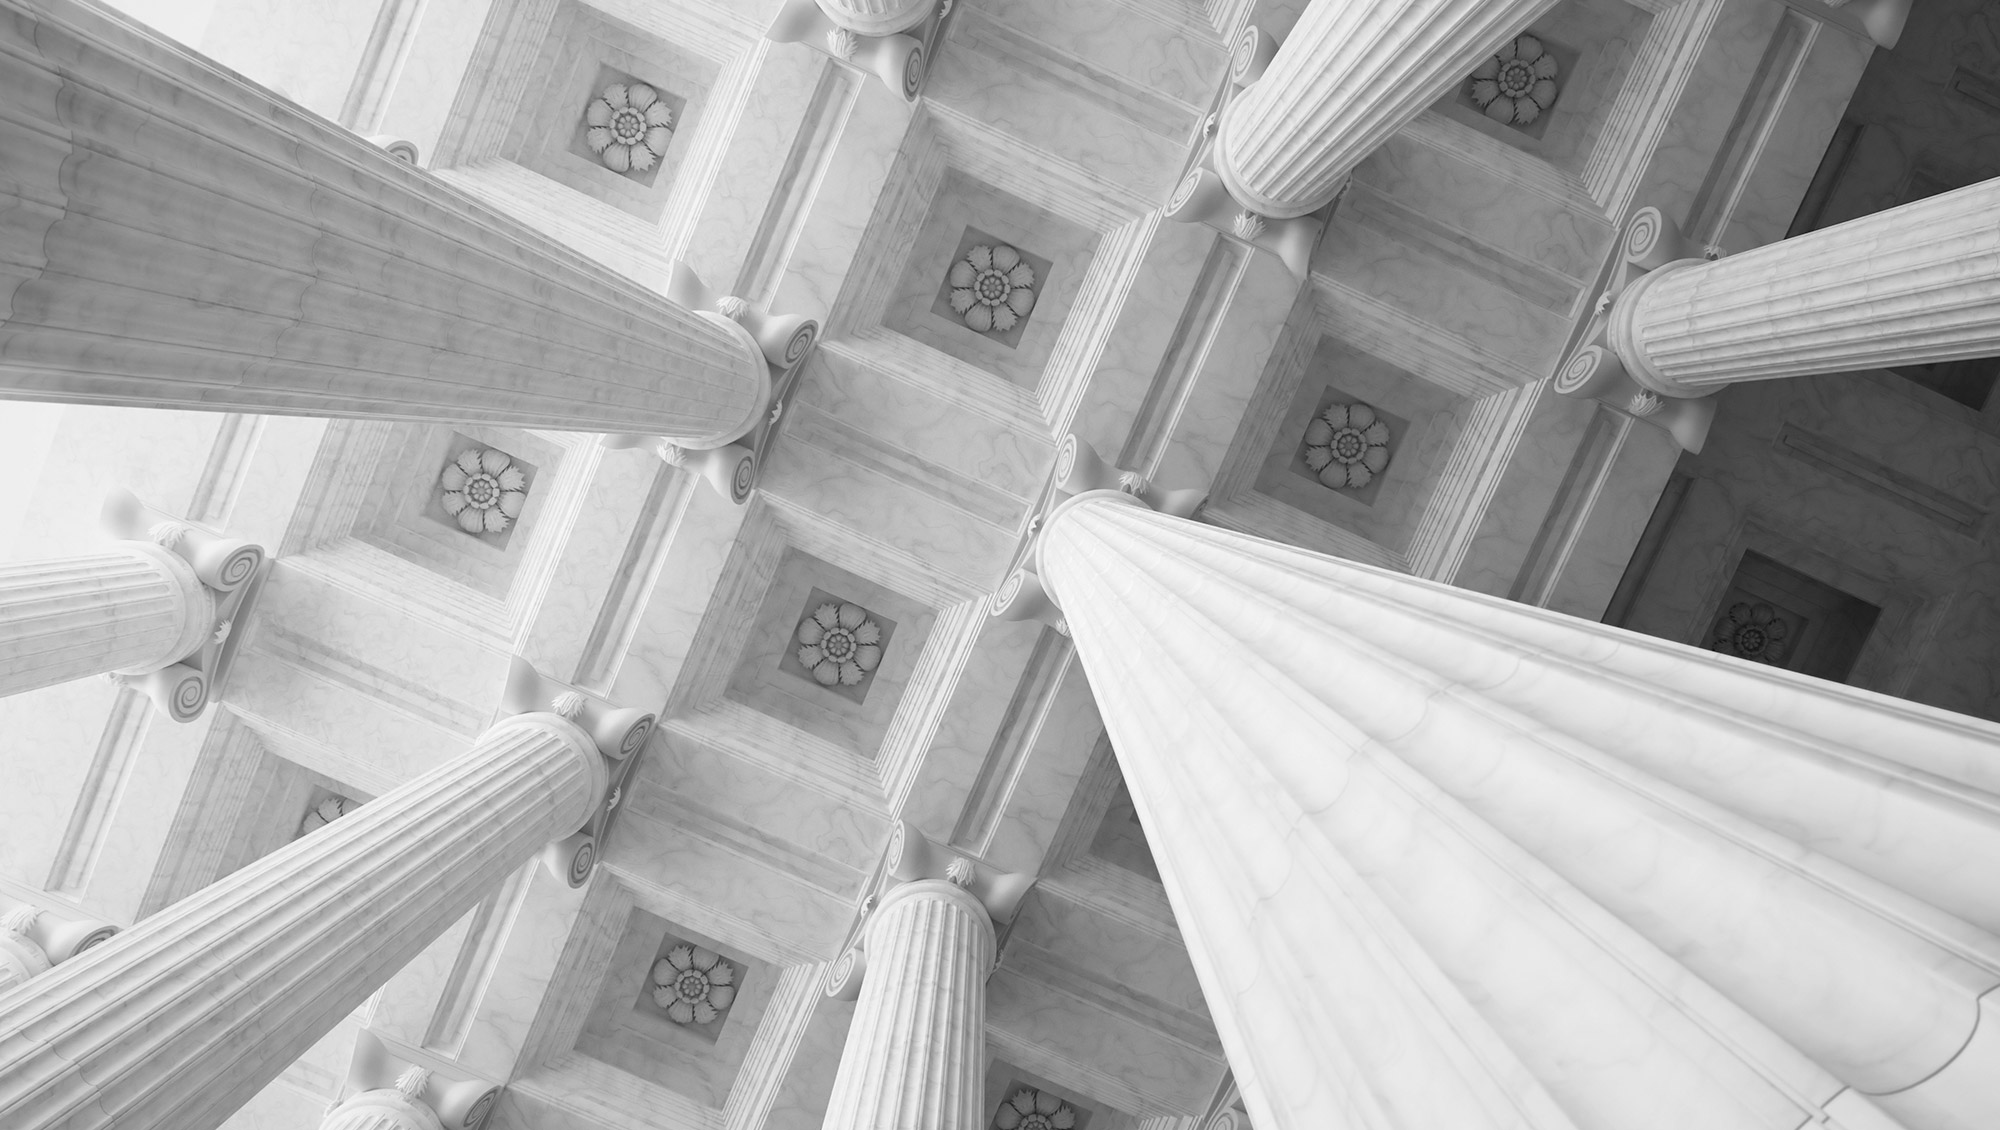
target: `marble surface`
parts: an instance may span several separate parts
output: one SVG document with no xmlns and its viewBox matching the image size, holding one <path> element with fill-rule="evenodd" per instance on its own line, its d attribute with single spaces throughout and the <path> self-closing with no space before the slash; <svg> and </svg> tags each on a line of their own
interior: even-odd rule
<svg viewBox="0 0 2000 1130">
<path fill-rule="evenodd" d="M 490 421 L 601 427 L 619 421 L 693 439 L 733 435 L 762 410 L 764 367 L 739 338 L 596 267 L 560 253 L 497 214 L 472 218 L 455 195 L 339 128 L 94 9 L 63 8 L 60 16 L 19 20 L 16 80 L 41 89 L 32 110 L 67 140 L 34 147 L 23 190 L 62 203 L 38 212 L 39 232 L 61 227 L 79 242 L 43 244 L 81 256 L 68 267 L 38 252 L 11 276 L 4 348 L 39 375 L 15 383 L 54 396 L 151 406 L 458 419 L 472 406 Z M 63 312 L 83 309 L 150 329 L 114 350 L 79 348 Z M 115 41 L 179 98 L 132 94 L 111 55 L 76 49 L 78 35 Z M 50 83 L 79 80 L 93 64 L 112 66 L 117 77 L 96 86 L 94 109 L 72 119 L 47 96 Z M 608 331 L 655 368 L 648 382 L 634 383 L 628 366 L 607 363 L 594 345 Z M 125 286 L 121 274 L 155 253 L 181 264 L 175 283 L 155 271 L 146 289 Z M 628 311 L 624 330 L 603 323 L 590 332 L 542 303 L 571 301 L 570 310 Z M 62 180 L 63 161 L 88 151 L 90 176 Z M 236 142 L 205 149 L 182 144 L 183 130 Z M 125 251 L 85 262 L 93 239 L 107 239 Z M 206 116 L 169 126 L 161 115 L 198 105 Z M 659 376 L 679 373 L 679 394 L 660 401 Z M 329 192 L 318 178 L 337 175 L 356 196 Z M 179 256 L 190 241 L 215 257 L 195 262 Z M 89 128 L 107 129 L 120 140 L 93 147 Z M 441 290 L 454 295 L 449 308 L 424 301 Z M 396 335 L 356 331 L 401 322 Z M 547 286 L 560 276 L 568 299 Z"/>
<path fill-rule="evenodd" d="M 384 106 L 384 126 L 420 142 L 456 207 L 628 278 L 637 302 L 682 254 L 717 288 L 826 320 L 825 335 L 784 415 L 757 500 L 741 510 L 637 451 L 600 452 L 568 433 L 531 433 L 559 450 L 557 482 L 504 577 L 390 551 L 362 516 L 408 425 L 73 409 L 24 508 L 42 546 L 92 537 L 88 494 L 115 472 L 158 484 L 165 504 L 281 549 L 279 573 L 221 727 L 113 747 L 116 780 L 92 786 L 112 703 L 90 683 L 0 701 L 9 729 L 42 751 L 0 850 L 6 873 L 40 885 L 59 858 L 97 858 L 76 897 L 111 914 L 156 910 L 222 851 L 190 826 L 205 813 L 224 848 L 254 833 L 228 750 L 370 791 L 387 790 L 460 751 L 489 719 L 509 650 L 622 703 L 664 710 L 596 885 L 578 895 L 528 866 L 416 958 L 378 1002 L 373 1020 L 511 1083 L 494 1128 L 819 1129 L 854 1006 L 815 997 L 772 1012 L 721 1106 L 575 1052 L 625 916 L 640 906 L 800 981 L 842 948 L 897 816 L 984 863 L 1043 876 L 995 978 L 982 1094 L 1021 1072 L 1090 1106 L 1092 1130 L 1172 1125 L 1206 1112 L 1224 1063 L 1166 888 L 1134 869 L 1139 843 L 1092 852 L 1118 784 L 1094 690 L 1072 646 L 1036 626 L 988 622 L 983 604 L 1068 429 L 1168 485 L 1215 485 L 1210 522 L 1587 614 L 1615 582 L 1674 452 L 1643 424 L 1612 435 L 1543 401 L 1536 385 L 1586 301 L 1618 218 L 1653 187 L 1761 241 L 1810 170 L 1855 48 L 1830 24 L 1800 54 L 1794 92 L 1766 111 L 1743 103 L 1790 69 L 1765 65 L 1781 16 L 1767 0 L 1559 8 L 1604 23 L 1606 52 L 1579 90 L 1567 155 L 1530 152 L 1443 112 L 1422 112 L 1365 159 L 1318 273 L 1302 289 L 1271 256 L 1157 214 L 1220 79 L 1229 35 L 1245 17 L 1282 30 L 1305 3 L 961 0 L 918 107 L 814 47 L 761 41 L 776 0 L 430 0 Z M 1394 1003 L 1459 1000 L 1472 980 L 1499 988 L 1435 1023 L 1473 1034 L 1473 1060 L 1505 1065 L 1526 1121 L 1549 1125 L 1733 1125 L 1737 1103 L 1763 1125 L 1793 1126 L 1838 1084 L 1711 989 L 1586 907 L 1534 910 L 1549 882 L 1517 853 L 1499 873 L 1453 828 L 1385 799 L 1381 819 L 1423 829 L 1407 860 L 1361 836 L 1347 922 L 1379 927 L 1400 964 L 1360 965 L 1342 1012 L 1362 1015 L 1358 994 L 1448 965 Z M 1017 383 L 880 324 L 933 201 L 950 177 L 969 178 L 1096 243 L 1036 379 Z M 781 556 L 796 549 L 937 612 L 874 763 L 725 693 Z M 1387 545 L 1251 490 L 1283 391 L 1323 335 L 1383 363 L 1382 394 L 1437 401 L 1440 446 Z M 547 66 L 602 56 L 615 49 L 696 63 L 709 84 L 672 185 L 644 219 L 539 168 L 508 129 L 541 113 Z M 1985 579 L 1951 592 L 1931 573 L 1882 568 L 1872 548 L 1841 562 L 1830 527 L 1787 528 L 1757 509 L 1725 524 L 1697 504 L 1690 529 L 1731 552 L 1792 553 L 1883 606 L 1885 639 L 1856 670 L 1870 686 L 1983 702 Z M 1634 995 L 1672 984 L 1671 1003 L 1553 1067 L 1564 1045 L 1477 1036 L 1525 1016 L 1550 962 Z M 1907 437 L 1882 462 L 1952 497 L 1984 498 L 1966 463 L 1903 463 Z M 1461 881 L 1511 891 L 1525 918 L 1477 901 L 1403 897 Z M 1800 424 L 1866 455 L 1869 425 L 1814 417 Z M 1618 1064 L 1702 1064 L 1647 1092 Z M 1366 1051 L 1393 1044 L 1394 1008 L 1367 1014 Z M 1868 1104 L 1849 1094 L 1824 1108 L 1851 1130 Z M 1633 1009 L 1579 992 L 1577 1009 L 1629 1018 Z M 1355 1079 L 1331 1054 L 1298 1078 Z M 1348 954 L 1332 928 L 1314 935 L 1323 963 Z M 1877 404 L 1899 438 L 1930 433 Z M 298 1108 L 259 1097 L 277 1130 Z M 1587 928 L 1603 945 L 1543 946 Z M 268 34 L 288 15 L 245 10 Z M 1231 970 L 1263 960 L 1239 943 Z M 1504 942 L 1490 959 L 1463 938 Z M 1279 825 L 1260 809 L 1239 826 Z"/>
<path fill-rule="evenodd" d="M 188 1120 L 219 1122 L 326 1033 L 505 872 L 580 822 L 605 787 L 601 758 L 579 730 L 547 714 L 495 727 L 472 752 L 291 847 L 230 876 L 43 977 L 34 993 L 13 993 L 8 1013 L 25 1028 L 106 1033 L 87 1042 L 124 1065 L 109 1088 L 76 1073 L 38 1071 L 28 1065 L 48 1044 L 18 1047 L 12 1056 L 23 1077 L 45 1080 L 8 1096 L 10 1119 L 25 1126 L 57 1124 L 79 1104 L 152 1113 L 178 1108 Z M 307 1006 L 268 1008 L 283 992 L 242 995 L 199 991 L 198 986 L 237 981 L 250 968 L 280 979 L 310 970 L 323 987 Z M 140 978 L 162 988 L 151 999 L 171 1002 L 166 1014 L 146 1009 L 144 1020 L 99 1006 L 105 983 L 133 984 Z M 187 1041 L 178 1055 L 147 1054 L 146 1043 Z"/>
<path fill-rule="evenodd" d="M 1667 1124 L 1758 1125 L 1797 1120 L 1850 1084 L 1907 1120 L 1934 1126 L 1994 1109 L 1975 1059 L 1955 1058 L 1971 1029 L 1944 1024 L 1995 984 L 1987 897 L 1952 880 L 1977 820 L 2000 730 L 1964 718 L 1761 668 L 1101 501 L 1072 508 L 1053 522 L 1039 558 L 1071 621 L 1143 819 L 1152 828 L 1161 870 L 1253 1118 L 1267 1126 L 1322 1126 L 1356 1100 L 1465 1125 L 1513 1125 L 1523 1106 L 1608 1117 L 1619 1107 Z M 1235 774 L 1217 774 L 1187 757 L 1187 735 L 1207 726 L 1240 742 Z M 1119 677 L 1118 652 L 1141 645 L 1168 659 L 1166 679 Z M 1908 828 L 1894 846 L 1833 813 L 1849 806 Z M 1831 979 L 1904 988 L 1877 998 L 1824 991 Z M 1217 664 L 1211 624 L 1227 624 L 1241 663 Z M 1904 799 L 1919 766 L 1954 783 Z M 1599 1060 L 1581 1053 L 1616 1041 L 1633 1053 Z M 1875 910 L 1884 887 L 1898 891 L 1892 918 Z M 1300 1069 L 1312 1062 L 1339 1064 L 1337 1075 Z M 1935 927 L 1964 940 L 1939 947 Z"/>
<path fill-rule="evenodd" d="M 1822 209 L 1812 227 L 1837 223 L 1902 203 L 1927 193 L 2000 175 L 1995 146 L 2000 120 L 1952 86 L 1964 74 L 1991 76 L 2000 71 L 2000 31 L 1990 10 L 1982 4 L 1959 2 L 1914 5 L 1895 50 L 1872 52 L 1858 88 L 1844 106 L 1843 119 L 1858 128 L 1853 147 L 1836 181 L 1827 186 Z"/>
<path fill-rule="evenodd" d="M 597 197 L 650 223 L 659 223 L 682 170 L 695 160 L 693 150 L 703 142 L 718 145 L 723 131 L 705 127 L 723 66 L 732 60 L 688 52 L 582 3 L 562 3 L 556 10 L 501 155 L 579 193 Z M 679 104 L 669 149 L 650 178 L 614 172 L 579 142 L 578 133 L 585 106 L 606 84 L 627 75 L 668 94 Z"/>
<path fill-rule="evenodd" d="M 1971 538 L 1871 487 L 1871 482 L 1794 458 L 1764 457 L 1785 426 L 1809 428 L 1835 444 L 1977 509 L 1993 509 L 1992 440 L 1969 411 L 1890 373 L 1803 378 L 1731 389 L 1711 445 L 1687 464 L 1696 481 L 1642 582 L 1628 625 L 1647 633 L 1692 643 L 1712 625 L 1715 605 L 1744 550 L 1753 550 L 1885 609 L 1850 678 L 1856 684 L 1984 717 L 2000 717 L 2000 688 L 1993 687 L 1986 658 L 1992 568 L 1985 525 Z"/>
<path fill-rule="evenodd" d="M 1634 54 L 1647 35 L 1653 18 L 1651 12 L 1619 0 L 1566 0 L 1537 16 L 1526 31 L 1577 55 L 1565 73 L 1559 76 L 1559 93 L 1539 136 L 1491 120 L 1454 93 L 1434 105 L 1434 111 L 1531 153 L 1568 173 L 1581 174 L 1630 71 Z"/>
</svg>

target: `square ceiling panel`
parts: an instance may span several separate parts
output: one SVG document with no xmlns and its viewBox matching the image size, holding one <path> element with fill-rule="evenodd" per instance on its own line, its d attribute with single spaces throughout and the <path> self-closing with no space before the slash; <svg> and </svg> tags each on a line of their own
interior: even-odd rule
<svg viewBox="0 0 2000 1130">
<path fill-rule="evenodd" d="M 560 446 L 530 432 L 509 429 L 413 424 L 394 424 L 370 477 L 353 520 L 352 534 L 363 541 L 496 600 L 504 601 L 522 562 L 562 454 Z M 470 511 L 480 516 L 480 533 L 472 534 L 456 515 Z"/>
<path fill-rule="evenodd" d="M 777 978 L 769 967 L 646 910 L 634 908 L 629 914 L 575 1047 L 583 1054 L 712 1107 L 723 1106 L 771 996 Z"/>
<path fill-rule="evenodd" d="M 1459 430 L 1463 399 L 1328 333 L 1320 337 L 1267 441 L 1255 489 L 1284 504 L 1400 553 L 1407 546 Z"/>
<path fill-rule="evenodd" d="M 582 4 L 567 1 L 558 7 L 509 131 L 502 155 L 537 173 L 613 205 L 649 223 L 659 222 L 679 168 L 685 163 L 698 120 L 721 70 L 717 62 Z M 592 125 L 592 116 L 603 119 L 603 126 Z M 611 135 L 591 135 L 597 127 Z"/>
<path fill-rule="evenodd" d="M 1632 65 L 1652 23 L 1652 13 L 1620 0 L 1564 0 L 1542 15 L 1527 33 L 1501 44 L 1432 109 L 1535 155 L 1568 172 L 1581 175 L 1628 78 L 1634 78 Z"/>
<path fill-rule="evenodd" d="M 1495 122 L 1539 139 L 1546 133 L 1565 82 L 1574 76 L 1579 52 L 1535 32 L 1526 32 L 1502 44 L 1493 54 L 1485 57 L 1459 87 L 1456 101 Z"/>
<path fill-rule="evenodd" d="M 1100 234 L 955 169 L 946 168 L 883 314 L 883 326 L 1022 387 L 1035 388 L 1041 379 L 1097 249 Z"/>
<path fill-rule="evenodd" d="M 913 599 L 795 548 L 787 548 L 781 555 L 723 694 L 731 699 L 865 758 L 874 758 L 935 619 L 935 611 Z"/>
</svg>

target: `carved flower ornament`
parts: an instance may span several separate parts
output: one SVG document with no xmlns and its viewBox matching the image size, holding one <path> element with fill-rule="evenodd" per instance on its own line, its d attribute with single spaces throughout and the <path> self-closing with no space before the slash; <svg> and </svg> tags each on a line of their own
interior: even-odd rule
<svg viewBox="0 0 2000 1130">
<path fill-rule="evenodd" d="M 446 465 L 440 476 L 440 503 L 466 533 L 503 533 L 521 513 L 527 497 L 525 475 L 509 455 L 496 449 L 468 448 Z"/>
<path fill-rule="evenodd" d="M 347 797 L 336 795 L 327 795 L 305 813 L 294 838 L 305 835 L 329 824 L 345 815 L 356 806 L 354 801 Z"/>
<path fill-rule="evenodd" d="M 1004 332 L 1011 329 L 1032 310 L 1035 303 L 1035 272 L 1015 248 L 1005 244 L 983 245 L 972 246 L 964 258 L 954 263 L 947 278 L 951 287 L 950 306 L 969 327 L 980 332 Z"/>
<path fill-rule="evenodd" d="M 1075 1110 L 1054 1095 L 1024 1087 L 1000 1104 L 993 1123 L 1001 1130 L 1070 1130 L 1076 1123 Z"/>
<path fill-rule="evenodd" d="M 649 170 L 665 156 L 672 137 L 674 114 L 652 86 L 636 83 L 611 83 L 586 108 L 586 143 L 607 167 L 620 172 Z"/>
<path fill-rule="evenodd" d="M 857 604 L 828 602 L 820 605 L 798 624 L 796 638 L 800 646 L 796 654 L 797 661 L 822 685 L 856 686 L 878 666 L 882 655 L 880 626 L 868 616 L 866 610 Z"/>
<path fill-rule="evenodd" d="M 1737 602 L 1718 622 L 1711 646 L 1714 650 L 1773 665 L 1778 664 L 1785 655 L 1790 627 L 1769 604 Z"/>
<path fill-rule="evenodd" d="M 677 1024 L 706 1023 L 712 1021 L 733 1002 L 736 991 L 734 984 L 737 970 L 731 962 L 702 947 L 677 945 L 655 963 L 651 972 L 653 1000 Z"/>
<path fill-rule="evenodd" d="M 1473 103 L 1492 119 L 1505 124 L 1526 125 L 1532 123 L 1553 105 L 1558 93 L 1559 64 L 1534 35 L 1523 34 L 1501 47 L 1498 52 L 1481 63 L 1471 75 L 1469 93 Z"/>
<path fill-rule="evenodd" d="M 1331 488 L 1358 488 L 1366 485 L 1388 465 L 1390 431 L 1370 405 L 1357 402 L 1352 404 L 1333 404 L 1312 420 L 1305 432 L 1305 462 L 1318 476 L 1321 483 Z"/>
</svg>

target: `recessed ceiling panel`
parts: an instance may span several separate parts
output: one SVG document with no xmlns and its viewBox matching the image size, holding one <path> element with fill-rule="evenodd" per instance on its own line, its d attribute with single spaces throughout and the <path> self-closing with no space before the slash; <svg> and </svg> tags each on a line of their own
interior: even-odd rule
<svg viewBox="0 0 2000 1130">
<path fill-rule="evenodd" d="M 581 1053 L 711 1107 L 722 1108 L 770 998 L 776 978 L 771 968 L 648 911 L 632 909 L 575 1047 Z"/>
<path fill-rule="evenodd" d="M 1032 389 L 1039 383 L 1097 248 L 1099 234 L 954 169 L 946 170 L 884 313 L 882 325 L 1018 385 Z"/>
<path fill-rule="evenodd" d="M 787 549 L 780 559 L 725 692 L 729 698 L 867 759 L 875 757 L 936 616 L 932 609 L 900 593 L 799 550 Z"/>
</svg>

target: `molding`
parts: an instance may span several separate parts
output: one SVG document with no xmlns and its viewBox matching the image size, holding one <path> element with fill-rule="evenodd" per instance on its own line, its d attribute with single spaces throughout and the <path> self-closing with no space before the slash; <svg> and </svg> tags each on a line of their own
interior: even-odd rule
<svg viewBox="0 0 2000 1130">
<path fill-rule="evenodd" d="M 236 503 L 266 422 L 266 416 L 226 413 L 220 420 L 217 434 L 186 510 L 186 520 L 213 529 L 225 528 Z"/>
<path fill-rule="evenodd" d="M 953 849 L 983 857 L 988 853 L 1025 768 L 1075 661 L 1075 648 L 1065 636 L 1043 628 L 973 781 L 948 844 Z"/>
<path fill-rule="evenodd" d="M 1208 1015 L 1180 1008 L 1134 993 L 1117 981 L 1084 968 L 1047 949 L 1023 940 L 1016 940 L 1007 948 L 1002 968 L 1123 1019 L 1137 1027 L 1147 1029 L 1203 1055 L 1220 1060 L 1224 1054 L 1220 1040 Z"/>
<path fill-rule="evenodd" d="M 1607 116 L 1581 176 L 1590 195 L 1610 217 L 1622 217 L 1631 209 L 1673 116 L 1697 70 L 1702 50 L 1730 0 L 1685 0 L 1669 6 L 1652 0 L 1637 6 L 1650 8 L 1656 13 Z"/>
<path fill-rule="evenodd" d="M 424 1036 L 424 1047 L 446 1051 L 454 1059 L 461 1053 L 473 1026 L 479 1004 L 499 967 L 506 939 L 523 908 L 539 859 L 523 865 L 497 890 L 471 912 L 468 931 L 442 988 Z"/>
<path fill-rule="evenodd" d="M 1042 861 L 1041 872 L 1050 877 L 1045 883 L 1056 882 L 1072 862 L 1087 853 L 1122 777 L 1107 733 L 1100 727 L 1084 766 L 1071 792 L 1069 801 L 1052 834 Z"/>
<path fill-rule="evenodd" d="M 1323 274 L 1314 273 L 1309 280 L 1317 299 L 1321 332 L 1331 334 L 1448 391 L 1473 399 L 1539 382 L 1546 373 L 1530 369 L 1487 351 L 1467 340 Z"/>
<path fill-rule="evenodd" d="M 1107 109 L 1139 130 L 1179 146 L 1191 133 L 1204 109 L 1093 65 L 1078 55 L 1015 30 L 977 7 L 969 9 L 953 41 L 955 48 L 976 51 L 1012 64 L 1012 69 L 1062 90 L 1066 95 L 1095 109 Z"/>
<path fill-rule="evenodd" d="M 1984 509 L 1858 452 L 1834 440 L 1789 421 L 1784 424 L 1773 441 L 1773 451 L 1813 467 L 1867 493 L 1927 519 L 1959 535 L 1977 539 L 1988 515 Z"/>
<path fill-rule="evenodd" d="M 830 963 L 821 963 L 782 966 L 776 987 L 766 1007 L 751 1045 L 738 1069 L 723 1109 L 723 1130 L 762 1130 L 767 1124 L 821 1001 L 826 999 L 822 988 Z"/>
<path fill-rule="evenodd" d="M 153 704 L 145 693 L 133 686 L 119 685 L 115 693 L 67 827 L 55 851 L 45 889 L 58 896 L 81 899 L 85 894 L 136 752 L 145 739 L 153 713 Z"/>
<path fill-rule="evenodd" d="M 1575 278 L 1528 259 L 1510 253 L 1403 204 L 1357 180 L 1343 198 L 1339 214 L 1342 219 L 1364 225 L 1413 252 L 1517 297 L 1546 313 L 1566 319 L 1574 314 L 1585 292 L 1587 280 Z"/>
<path fill-rule="evenodd" d="M 499 154 L 523 97 L 531 93 L 529 81 L 561 0 L 497 0 L 488 11 L 455 98 L 443 124 L 431 167 L 438 170 L 472 163 Z"/>
<path fill-rule="evenodd" d="M 861 89 L 861 78 L 851 69 L 823 59 L 821 73 L 770 200 L 750 240 L 743 264 L 730 291 L 768 308 L 775 299 L 785 271 L 805 227 L 813 200 L 817 197 Z"/>
<path fill-rule="evenodd" d="M 1824 23 L 1788 7 L 1781 15 L 1721 145 L 1689 207 L 1683 230 L 1694 246 L 1721 245 L 1737 207 L 1784 112 Z"/>
<path fill-rule="evenodd" d="M 1216 236 L 1200 269 L 1144 397 L 1136 410 L 1128 435 L 1114 462 L 1148 476 L 1157 473 L 1198 378 L 1207 366 L 1216 339 L 1234 308 L 1234 302 L 1254 254 L 1249 244 Z"/>
<path fill-rule="evenodd" d="M 354 77 L 336 119 L 340 124 L 365 136 L 381 133 L 388 101 L 402 73 L 430 0 L 387 0 L 379 9 Z"/>
<path fill-rule="evenodd" d="M 611 692 L 645 613 L 648 600 L 661 581 L 661 576 L 692 501 L 696 478 L 664 463 L 657 467 L 640 514 L 580 654 L 570 681 L 586 692 L 604 696 Z"/>
<path fill-rule="evenodd" d="M 636 787 L 628 805 L 637 812 L 781 874 L 788 875 L 842 902 L 853 898 L 867 876 L 863 871 L 773 834 L 757 825 L 688 799 L 669 788 Z"/>
<path fill-rule="evenodd" d="M 1590 419 L 1508 594 L 1507 598 L 1546 608 L 1593 513 L 1630 435 L 1635 419 L 1596 403 Z"/>
<path fill-rule="evenodd" d="M 216 710 L 138 909 L 136 919 L 142 920 L 218 879 L 239 818 L 240 809 L 265 753 L 256 735 L 227 704 Z"/>
<path fill-rule="evenodd" d="M 1449 583 L 1454 578 L 1477 539 L 1487 511 L 1512 461 L 1513 453 L 1528 430 L 1547 385 L 1534 384 L 1484 398 L 1468 418 L 1408 547 L 1409 571 L 1418 576 Z"/>
<path fill-rule="evenodd" d="M 919 656 L 878 749 L 875 766 L 879 787 L 891 813 L 903 810 L 921 769 L 987 621 L 987 599 L 982 596 L 939 609 L 924 648 Z"/>
<path fill-rule="evenodd" d="M 1103 355 L 1114 339 L 1131 293 L 1140 278 L 1163 216 L 1156 210 L 1102 234 L 1061 334 L 1057 339 L 1033 395 L 1049 437 L 1069 433 Z"/>
</svg>

